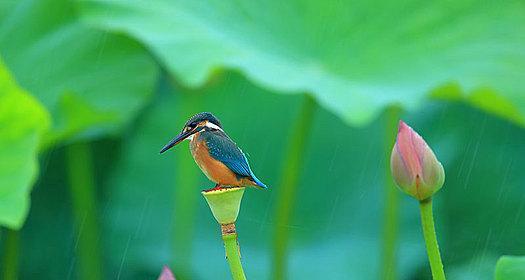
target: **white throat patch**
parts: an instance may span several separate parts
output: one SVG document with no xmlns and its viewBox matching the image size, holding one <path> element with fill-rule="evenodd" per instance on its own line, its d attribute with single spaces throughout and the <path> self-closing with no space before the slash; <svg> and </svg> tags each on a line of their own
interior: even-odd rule
<svg viewBox="0 0 525 280">
<path fill-rule="evenodd" d="M 213 128 L 211 129 L 216 129 L 222 131 L 224 130 L 218 126 L 217 125 L 212 123 L 208 121 L 207 123 L 206 121 L 206 127 Z"/>
</svg>

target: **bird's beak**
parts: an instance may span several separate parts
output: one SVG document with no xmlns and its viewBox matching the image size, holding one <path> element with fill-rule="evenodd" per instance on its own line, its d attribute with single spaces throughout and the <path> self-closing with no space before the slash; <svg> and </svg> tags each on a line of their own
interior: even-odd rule
<svg viewBox="0 0 525 280">
<path fill-rule="evenodd" d="M 196 133 L 203 129 L 203 127 L 197 127 L 192 130 L 190 130 L 186 132 L 182 132 L 163 147 L 160 152 L 161 154 L 168 150 L 174 146 L 178 144 L 187 138 L 195 133 Z"/>
</svg>

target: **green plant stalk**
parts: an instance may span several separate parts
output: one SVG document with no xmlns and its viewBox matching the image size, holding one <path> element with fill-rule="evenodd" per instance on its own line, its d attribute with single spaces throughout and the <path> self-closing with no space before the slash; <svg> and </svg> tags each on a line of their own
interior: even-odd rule
<svg viewBox="0 0 525 280">
<path fill-rule="evenodd" d="M 18 279 L 19 259 L 19 231 L 18 231 L 8 229 L 4 231 L 5 235 L 4 246 L 4 253 L 2 259 L 2 276 L 0 279 L 9 280 L 14 280 Z"/>
<path fill-rule="evenodd" d="M 197 202 L 198 196 L 190 195 L 195 193 L 195 187 L 198 183 L 198 176 L 197 169 L 194 165 L 189 151 L 181 151 L 176 157 L 177 164 L 176 171 L 174 198 L 174 216 L 176 227 L 173 237 L 173 253 L 174 259 L 173 266 L 177 275 L 178 276 L 190 273 L 189 269 L 190 265 L 192 242 Z"/>
<path fill-rule="evenodd" d="M 420 201 L 420 208 L 422 227 L 424 237 L 426 245 L 427 252 L 430 264 L 433 280 L 444 280 L 446 279 L 440 254 L 436 235 L 433 217 L 432 204 L 432 198 Z"/>
<path fill-rule="evenodd" d="M 71 189 L 71 194 L 77 239 L 76 252 L 79 264 L 78 279 L 93 280 L 102 279 L 102 268 L 100 246 L 99 226 L 97 222 L 97 210 L 95 198 L 95 187 L 92 156 L 89 143 L 75 143 L 68 146 L 66 150 L 68 169 L 69 184 Z"/>
<path fill-rule="evenodd" d="M 289 235 L 289 229 L 288 225 L 294 208 L 298 182 L 301 171 L 306 142 L 311 129 L 311 124 L 316 104 L 312 97 L 306 95 L 304 102 L 297 117 L 297 120 L 294 126 L 287 146 L 286 155 L 284 159 L 281 173 L 282 177 L 279 189 L 275 211 L 276 220 L 274 234 L 274 243 L 273 258 L 274 262 L 272 275 L 272 279 L 280 280 L 285 279 L 286 273 L 287 248 Z"/>
<path fill-rule="evenodd" d="M 398 123 L 401 113 L 401 109 L 398 107 L 391 107 L 386 110 L 385 135 L 385 179 L 384 184 L 385 188 L 384 192 L 385 196 L 382 249 L 382 258 L 381 279 L 389 280 L 393 280 L 397 279 L 396 264 L 396 246 L 398 237 L 399 219 L 399 195 L 390 171 L 390 155 L 395 141 Z"/>
<path fill-rule="evenodd" d="M 237 240 L 237 234 L 235 224 L 235 222 L 239 214 L 242 199 L 245 189 L 244 187 L 238 187 L 209 191 L 203 191 L 201 192 L 209 206 L 215 220 L 220 224 L 222 237 L 226 252 L 226 258 L 229 265 L 233 280 L 245 280 L 246 278 L 241 263 L 239 246 Z"/>
<path fill-rule="evenodd" d="M 195 218 L 197 211 L 197 202 L 198 196 L 195 196 L 195 186 L 198 185 L 199 177 L 199 171 L 189 151 L 182 149 L 177 153 L 175 159 L 176 163 L 175 167 L 174 208 L 173 216 L 175 221 L 176 229 L 174 233 L 172 241 L 173 243 L 172 250 L 174 258 L 172 262 L 175 274 L 179 277 L 184 278 L 191 278 L 191 272 L 190 265 Z M 176 112 L 181 112 L 180 118 L 176 123 L 184 123 L 187 117 L 196 112 L 195 104 L 199 104 L 197 100 L 201 96 L 190 94 L 184 94 L 182 93 L 178 95 Z"/>
<path fill-rule="evenodd" d="M 237 234 L 235 233 L 222 233 L 222 237 L 224 244 L 226 253 L 226 257 L 228 262 L 233 280 L 246 280 L 246 278 L 242 266 L 239 245 L 238 247 Z"/>
</svg>

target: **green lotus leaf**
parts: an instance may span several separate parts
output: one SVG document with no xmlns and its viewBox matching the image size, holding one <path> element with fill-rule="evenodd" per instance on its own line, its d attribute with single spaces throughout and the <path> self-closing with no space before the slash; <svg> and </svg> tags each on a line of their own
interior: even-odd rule
<svg viewBox="0 0 525 280">
<path fill-rule="evenodd" d="M 431 3 L 419 0 L 403 1 L 281 1 L 275 0 L 256 2 L 250 0 L 232 1 L 155 0 L 145 1 L 83 0 L 80 5 L 86 21 L 101 28 L 127 33 L 146 44 L 174 75 L 189 86 L 201 86 L 216 68 L 238 69 L 253 81 L 268 88 L 288 93 L 309 92 L 323 106 L 352 124 L 366 123 L 387 105 L 395 104 L 410 108 L 416 107 L 436 89 L 448 84 L 456 84 L 460 95 L 443 92 L 436 95 L 461 100 L 525 125 L 525 97 L 523 93 L 525 70 L 525 3 L 518 1 L 440 1 Z M 498 102 L 482 102 L 475 93 L 481 90 L 489 92 Z M 499 104 L 505 104 L 510 110 L 499 109 Z"/>
<path fill-rule="evenodd" d="M 0 16 L 0 51 L 7 66 L 21 85 L 41 101 L 50 112 L 53 120 L 53 128 L 46 137 L 46 145 L 77 137 L 88 138 L 119 131 L 123 125 L 135 116 L 149 98 L 154 86 L 157 71 L 155 64 L 145 50 L 136 42 L 123 36 L 95 30 L 78 21 L 75 8 L 72 1 L 59 0 L 25 1 L 9 1 L 2 3 Z"/>
<path fill-rule="evenodd" d="M 38 170 L 37 156 L 42 134 L 48 129 L 50 122 L 48 113 L 38 101 L 18 86 L 0 59 L 0 188 L 0 225 L 6 226 L 13 229 L 20 229 L 28 213 L 31 187 L 37 176 Z"/>
<path fill-rule="evenodd" d="M 516 280 L 525 279 L 525 256 L 502 256 L 498 261 L 496 265 L 495 280 Z"/>
</svg>

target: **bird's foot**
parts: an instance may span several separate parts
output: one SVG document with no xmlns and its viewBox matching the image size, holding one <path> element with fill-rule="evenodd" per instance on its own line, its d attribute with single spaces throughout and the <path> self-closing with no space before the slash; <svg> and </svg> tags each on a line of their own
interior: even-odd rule
<svg viewBox="0 0 525 280">
<path fill-rule="evenodd" d="M 223 189 L 220 184 L 216 184 L 216 185 L 215 187 L 210 189 L 204 190 L 204 192 L 208 192 L 215 191 Z"/>
</svg>

